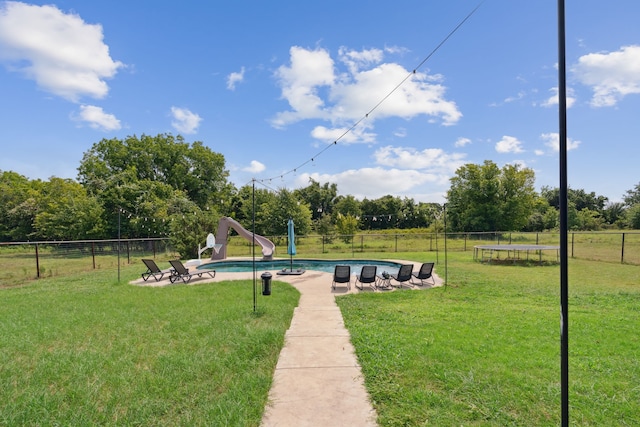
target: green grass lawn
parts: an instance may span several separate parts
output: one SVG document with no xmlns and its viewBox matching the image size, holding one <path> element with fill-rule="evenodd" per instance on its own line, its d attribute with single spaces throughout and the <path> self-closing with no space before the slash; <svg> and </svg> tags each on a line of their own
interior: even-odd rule
<svg viewBox="0 0 640 427">
<path fill-rule="evenodd" d="M 253 312 L 252 281 L 146 288 L 126 284 L 144 269 L 139 265 L 123 267 L 121 284 L 114 269 L 79 272 L 67 277 L 50 277 L 0 289 L 0 425 L 214 425 L 259 426 L 277 360 L 299 293 L 288 285 L 274 281 L 272 297 L 258 297 L 259 311 Z M 366 293 L 337 297 L 382 426 L 460 425 L 469 426 L 554 426 L 560 423 L 560 339 L 559 266 L 480 265 L 469 252 L 448 254 L 448 287 L 417 292 Z M 640 426 L 640 267 L 570 259 L 570 298 L 569 315 L 571 424 L 582 426 Z M 392 258 L 435 262 L 436 253 L 393 253 Z M 444 255 L 440 253 L 436 272 L 444 278 Z M 368 253 L 357 257 L 384 258 L 384 253 Z"/>
<path fill-rule="evenodd" d="M 258 426 L 272 381 L 272 376 L 299 294 L 294 288 L 278 282 L 274 283 L 272 296 L 258 298 L 258 309 L 254 314 L 252 281 L 225 282 L 199 285 L 176 285 L 164 288 L 135 287 L 126 283 L 141 272 L 141 266 L 124 268 L 122 284 L 118 284 L 113 270 L 76 274 L 70 277 L 42 279 L 26 286 L 0 289 L 0 426 L 22 425 L 215 425 Z"/>
<path fill-rule="evenodd" d="M 532 426 L 560 425 L 560 336 L 559 266 L 505 266 L 474 263 L 462 254 L 455 254 L 448 259 L 449 286 L 421 292 L 367 293 L 337 298 L 363 370 L 366 385 L 371 395 L 382 426 L 453 425 Z M 570 347 L 570 417 L 573 426 L 640 425 L 640 268 L 633 266 L 571 260 L 570 265 L 569 339 Z M 436 272 L 445 275 L 442 262 Z M 421 260 L 407 253 L 405 258 Z"/>
</svg>

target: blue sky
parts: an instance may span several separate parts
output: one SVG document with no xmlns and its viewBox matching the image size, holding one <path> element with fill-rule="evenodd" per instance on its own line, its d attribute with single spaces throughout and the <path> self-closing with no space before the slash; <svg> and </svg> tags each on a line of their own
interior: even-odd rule
<svg viewBox="0 0 640 427">
<path fill-rule="evenodd" d="M 0 170 L 12 170 L 31 178 L 75 178 L 83 153 L 101 139 L 168 133 L 183 135 L 188 142 L 199 141 L 225 157 L 232 181 L 239 187 L 256 178 L 273 189 L 306 187 L 310 177 L 320 182 L 336 182 L 340 193 L 373 199 L 388 194 L 442 204 L 452 176 L 460 165 L 491 160 L 498 164 L 517 163 L 535 170 L 537 186 L 558 187 L 557 1 L 488 0 L 420 67 L 412 73 L 480 1 L 298 1 L 171 2 L 159 0 L 105 1 L 56 0 L 44 2 L 0 2 Z M 620 201 L 625 192 L 639 183 L 640 85 L 640 1 L 566 0 L 569 167 L 569 186 Z"/>
</svg>

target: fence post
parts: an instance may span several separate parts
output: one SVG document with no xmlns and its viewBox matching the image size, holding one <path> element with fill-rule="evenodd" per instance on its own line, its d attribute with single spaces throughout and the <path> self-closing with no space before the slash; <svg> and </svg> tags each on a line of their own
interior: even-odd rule
<svg viewBox="0 0 640 427">
<path fill-rule="evenodd" d="M 36 264 L 37 272 L 37 278 L 40 278 L 39 259 L 39 247 L 37 242 L 35 245 Z"/>
<path fill-rule="evenodd" d="M 574 258 L 574 241 L 575 233 L 572 233 L 571 244 L 571 257 Z"/>
<path fill-rule="evenodd" d="M 130 264 L 130 249 L 129 240 L 126 241 L 127 255 L 127 263 Z"/>
<path fill-rule="evenodd" d="M 361 247 L 360 251 L 361 253 L 364 252 L 363 245 L 364 235 L 361 235 Z"/>
<path fill-rule="evenodd" d="M 321 235 L 322 243 L 322 253 L 325 253 L 325 236 L 323 235 Z"/>
<path fill-rule="evenodd" d="M 92 255 L 93 267 L 94 271 L 96 269 L 95 258 L 95 242 L 92 241 L 91 244 L 91 251 Z"/>
<path fill-rule="evenodd" d="M 397 254 L 398 250 L 398 236 L 396 232 L 395 237 L 395 251 Z"/>
<path fill-rule="evenodd" d="M 464 252 L 466 252 L 467 248 L 467 241 L 468 233 L 465 233 L 464 236 Z"/>
<path fill-rule="evenodd" d="M 625 238 L 625 234 L 623 231 L 622 236 L 622 240 L 621 257 L 621 263 L 624 263 L 624 256 Z"/>
</svg>

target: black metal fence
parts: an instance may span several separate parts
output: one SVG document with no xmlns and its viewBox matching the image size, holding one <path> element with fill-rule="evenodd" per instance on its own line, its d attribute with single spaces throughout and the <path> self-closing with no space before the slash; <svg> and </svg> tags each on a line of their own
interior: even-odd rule
<svg viewBox="0 0 640 427">
<path fill-rule="evenodd" d="M 54 242 L 34 242 L 0 243 L 0 286 L 11 286 L 29 279 L 62 275 L 95 269 L 116 269 L 120 266 L 137 262 L 144 257 L 154 258 L 164 261 L 180 257 L 170 246 L 167 238 L 149 238 L 148 239 L 94 240 Z M 445 235 L 441 233 L 388 233 L 384 234 L 320 235 L 295 236 L 298 256 L 311 257 L 328 254 L 357 256 L 364 253 L 383 253 L 442 252 L 445 247 Z M 640 265 L 640 231 L 621 232 L 571 232 L 568 237 L 570 257 L 598 261 Z M 536 233 L 493 232 L 489 233 L 446 233 L 447 250 L 454 252 L 473 251 L 474 246 L 486 244 L 522 244 L 559 245 L 559 233 Z M 251 242 L 235 234 L 229 238 L 227 256 L 252 256 Z M 287 257 L 287 236 L 270 236 L 271 240 L 276 244 L 276 256 Z M 260 255 L 259 247 L 255 252 Z"/>
<path fill-rule="evenodd" d="M 136 262 L 145 257 L 155 258 L 160 257 L 167 259 L 179 256 L 169 247 L 168 239 L 152 238 L 147 239 L 95 240 L 76 241 L 0 243 L 0 267 L 4 273 L 0 277 L 0 286 L 8 286 L 26 279 L 68 275 L 74 273 L 99 269 L 116 269 L 120 266 Z"/>
<path fill-rule="evenodd" d="M 355 256 L 360 253 L 383 252 L 388 253 L 411 252 L 431 252 L 444 251 L 445 239 L 444 233 L 384 233 L 386 234 L 319 235 L 295 236 L 298 255 L 312 256 L 318 254 L 348 254 Z M 640 265 L 640 231 L 630 231 L 626 232 L 569 232 L 569 257 L 609 262 L 616 262 Z M 473 251 L 474 246 L 488 244 L 502 244 L 559 245 L 559 234 L 551 232 L 541 233 L 499 232 L 470 232 L 468 233 L 447 233 L 447 250 L 458 252 Z M 250 256 L 252 252 L 251 242 L 239 236 L 233 236 L 229 238 L 228 256 Z M 276 245 L 276 253 L 286 257 L 287 245 L 286 236 L 269 236 Z M 548 254 L 554 258 L 556 254 Z"/>
</svg>

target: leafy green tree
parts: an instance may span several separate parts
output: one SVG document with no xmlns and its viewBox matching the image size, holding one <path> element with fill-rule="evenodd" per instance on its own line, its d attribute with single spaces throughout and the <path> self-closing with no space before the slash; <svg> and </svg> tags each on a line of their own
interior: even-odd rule
<svg viewBox="0 0 640 427">
<path fill-rule="evenodd" d="M 197 258 L 199 245 L 203 246 L 209 233 L 215 234 L 220 215 L 214 210 L 201 210 L 196 203 L 184 196 L 174 198 L 171 205 L 168 210 L 170 217 L 170 242 L 172 246 L 180 255 L 181 259 L 192 259 Z"/>
<path fill-rule="evenodd" d="M 317 234 L 325 236 L 329 236 L 330 241 L 334 230 L 334 224 L 331 215 L 323 214 L 322 216 L 313 222 L 313 229 Z"/>
<path fill-rule="evenodd" d="M 353 240 L 353 235 L 357 232 L 358 228 L 358 220 L 354 217 L 349 214 L 346 215 L 338 214 L 336 225 L 336 229 L 338 233 L 342 239 L 345 243 L 349 243 Z"/>
<path fill-rule="evenodd" d="M 587 193 L 584 189 L 575 189 L 567 188 L 567 197 L 568 201 L 573 203 L 577 211 L 588 209 L 602 213 L 609 198 L 598 195 L 594 192 Z M 559 188 L 551 188 L 547 186 L 543 186 L 540 193 L 548 202 L 551 207 L 552 205 L 555 209 L 559 209 Z"/>
<path fill-rule="evenodd" d="M 625 204 L 620 202 L 613 202 L 605 206 L 604 213 L 604 217 L 607 223 L 610 224 L 619 226 L 619 228 L 622 228 L 624 224 L 625 214 Z"/>
<path fill-rule="evenodd" d="M 337 184 L 333 184 L 325 183 L 321 185 L 310 177 L 310 184 L 306 187 L 294 190 L 294 195 L 300 200 L 306 203 L 310 207 L 313 222 L 325 215 L 331 215 L 337 196 Z"/>
<path fill-rule="evenodd" d="M 362 215 L 361 204 L 354 196 L 350 195 L 340 196 L 336 197 L 336 202 L 334 206 L 333 217 L 334 215 L 334 222 L 337 218 L 337 215 L 340 214 L 344 216 L 349 215 L 355 218 L 358 218 Z"/>
<path fill-rule="evenodd" d="M 635 230 L 640 230 L 640 203 L 636 203 L 628 209 L 626 210 L 626 214 L 627 224 L 628 228 Z"/>
<path fill-rule="evenodd" d="M 149 207 L 139 207 L 141 203 L 151 204 L 160 208 L 167 203 L 165 197 L 170 197 L 174 190 L 182 192 L 200 208 L 230 206 L 233 187 L 227 182 L 228 174 L 223 156 L 210 150 L 199 141 L 188 145 L 181 136 L 175 137 L 169 134 L 160 134 L 154 137 L 145 135 L 140 137 L 130 136 L 123 140 L 115 139 L 104 139 L 93 145 L 89 151 L 85 152 L 78 170 L 78 181 L 86 187 L 90 195 L 95 195 L 101 202 L 104 208 L 108 234 L 114 235 L 117 225 L 117 211 L 123 209 L 135 218 L 141 218 L 137 210 L 148 211 Z M 127 223 L 123 228 L 130 237 L 144 236 L 148 232 L 140 232 L 136 225 Z"/>
<path fill-rule="evenodd" d="M 370 200 L 365 198 L 361 203 L 361 210 L 362 214 L 360 218 L 360 223 L 363 229 L 368 230 L 376 230 L 398 228 L 400 216 L 401 216 L 403 205 L 402 199 L 390 195 L 386 195 L 378 199 Z"/>
<path fill-rule="evenodd" d="M 287 226 L 289 219 L 293 219 L 297 236 L 308 234 L 311 229 L 311 213 L 309 208 L 306 204 L 299 201 L 292 192 L 286 189 L 281 189 L 266 203 L 262 204 L 261 208 L 261 229 L 266 236 L 286 236 L 288 231 Z"/>
<path fill-rule="evenodd" d="M 447 209 L 452 231 L 515 231 L 522 230 L 526 225 L 534 207 L 536 194 L 534 188 L 535 176 L 533 170 L 526 168 L 522 169 L 516 165 L 506 165 L 501 169 L 492 161 L 486 160 L 483 165 L 469 164 L 463 166 L 456 171 L 456 175 L 451 180 L 451 186 L 447 195 L 448 200 Z"/>
<path fill-rule="evenodd" d="M 640 183 L 637 183 L 634 188 L 626 191 L 626 195 L 622 197 L 626 206 L 631 207 L 635 205 L 640 204 Z"/>
<path fill-rule="evenodd" d="M 23 241 L 31 239 L 35 237 L 35 218 L 40 206 L 38 201 L 41 195 L 41 188 L 43 184 L 41 180 L 31 181 L 24 176 L 12 171 L 0 171 L 0 241 Z"/>
<path fill-rule="evenodd" d="M 40 200 L 40 207 L 34 222 L 38 238 L 46 240 L 74 240 L 98 238 L 102 237 L 104 232 L 104 223 L 102 218 L 103 210 L 96 198 L 88 195 L 84 187 L 72 180 L 52 177 L 43 187 Z"/>
<path fill-rule="evenodd" d="M 604 220 L 600 213 L 587 208 L 577 211 L 578 230 L 591 231 L 600 230 L 604 224 Z"/>
</svg>

